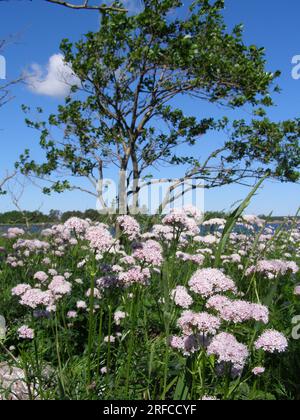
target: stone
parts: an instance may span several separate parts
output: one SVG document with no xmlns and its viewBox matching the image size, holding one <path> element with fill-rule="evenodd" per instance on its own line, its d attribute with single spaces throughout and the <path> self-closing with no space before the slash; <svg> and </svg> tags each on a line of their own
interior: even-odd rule
<svg viewBox="0 0 300 420">
<path fill-rule="evenodd" d="M 29 392 L 26 383 L 26 377 L 24 372 L 22 369 L 12 366 L 5 362 L 0 364 L 0 400 L 29 400 L 30 398 Z"/>
</svg>

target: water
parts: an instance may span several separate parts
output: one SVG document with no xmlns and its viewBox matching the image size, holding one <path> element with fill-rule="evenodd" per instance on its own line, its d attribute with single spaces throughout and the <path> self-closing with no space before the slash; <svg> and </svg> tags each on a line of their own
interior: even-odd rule
<svg viewBox="0 0 300 420">
<path fill-rule="evenodd" d="M 49 228 L 51 228 L 53 224 L 34 224 L 29 227 L 29 228 L 25 225 L 19 224 L 15 224 L 17 225 L 0 225 L 0 234 L 2 233 L 6 233 L 9 228 L 11 228 L 15 227 L 23 229 L 26 232 L 32 234 L 38 234 L 43 230 Z"/>
<path fill-rule="evenodd" d="M 22 224 L 10 225 L 0 225 L 0 237 L 2 233 L 6 233 L 9 228 L 16 227 L 26 230 L 24 231 L 31 234 L 39 234 L 42 230 L 53 227 L 53 223 L 46 223 L 44 224 L 34 224 L 27 228 L 27 226 Z M 210 233 L 212 234 L 216 231 L 216 227 L 200 227 L 200 234 L 202 235 L 206 235 Z M 271 223 L 266 226 L 275 230 L 281 225 L 277 223 Z M 234 230 L 238 233 L 246 233 L 244 228 L 238 228 Z"/>
</svg>

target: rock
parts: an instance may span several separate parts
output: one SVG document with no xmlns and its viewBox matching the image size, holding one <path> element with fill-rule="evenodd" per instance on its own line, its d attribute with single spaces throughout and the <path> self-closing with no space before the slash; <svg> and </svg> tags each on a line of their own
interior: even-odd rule
<svg viewBox="0 0 300 420">
<path fill-rule="evenodd" d="M 7 363 L 0 363 L 0 400 L 29 400 L 30 398 L 28 388 L 26 384 L 26 379 L 25 374 L 23 370 L 19 368 L 11 366 Z"/>
<path fill-rule="evenodd" d="M 0 400 L 28 400 L 32 399 L 36 400 L 40 400 L 38 386 L 33 386 L 33 384 L 30 385 L 30 392 L 26 380 L 26 376 L 24 371 L 20 368 L 10 365 L 5 362 L 0 364 Z M 41 378 L 46 386 L 55 386 L 55 370 L 49 365 L 45 365 L 42 370 L 41 374 Z M 31 380 L 37 384 L 37 378 Z"/>
</svg>

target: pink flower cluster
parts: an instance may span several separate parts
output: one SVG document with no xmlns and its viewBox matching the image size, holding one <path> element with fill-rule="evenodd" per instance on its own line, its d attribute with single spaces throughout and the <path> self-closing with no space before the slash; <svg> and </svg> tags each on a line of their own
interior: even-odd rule
<svg viewBox="0 0 300 420">
<path fill-rule="evenodd" d="M 66 280 L 64 276 L 54 276 L 51 282 L 49 283 L 48 288 L 53 294 L 55 296 L 61 296 L 66 295 L 71 293 L 72 287 L 71 283 L 67 281 Z"/>
<path fill-rule="evenodd" d="M 114 314 L 114 318 L 115 324 L 119 326 L 120 325 L 122 320 L 126 318 L 127 314 L 125 312 L 121 311 L 116 311 Z"/>
<path fill-rule="evenodd" d="M 12 228 L 9 228 L 6 234 L 3 235 L 3 237 L 6 237 L 8 239 L 14 239 L 20 236 L 21 236 L 25 235 L 25 231 L 23 229 L 16 227 Z"/>
<path fill-rule="evenodd" d="M 274 352 L 282 353 L 286 351 L 288 347 L 288 342 L 285 336 L 279 332 L 275 330 L 269 330 L 265 331 L 258 339 L 255 343 L 255 347 L 257 350 L 262 349 L 266 352 L 271 353 L 276 353 Z"/>
<path fill-rule="evenodd" d="M 206 340 L 204 336 L 199 333 L 198 334 L 194 334 L 181 336 L 171 336 L 169 342 L 169 344 L 172 348 L 182 352 L 184 356 L 189 356 L 194 353 L 198 351 L 201 347 L 203 348 L 206 344 Z"/>
<path fill-rule="evenodd" d="M 203 226 L 212 226 L 217 225 L 223 227 L 224 227 L 226 223 L 226 219 L 220 218 L 213 218 L 208 220 L 204 222 L 203 221 Z"/>
<path fill-rule="evenodd" d="M 220 327 L 221 323 L 220 319 L 214 316 L 213 316 L 206 312 L 201 313 L 197 313 L 190 311 L 184 311 L 181 316 L 178 320 L 177 323 L 179 327 L 182 331 L 185 336 L 189 336 L 196 332 L 199 332 L 204 335 L 214 335 Z"/>
<path fill-rule="evenodd" d="M 198 265 L 202 265 L 204 262 L 205 258 L 204 256 L 200 254 L 194 255 L 188 254 L 181 251 L 178 251 L 175 256 L 185 262 L 189 261 L 194 263 Z"/>
<path fill-rule="evenodd" d="M 252 373 L 256 376 L 261 376 L 264 372 L 265 374 L 265 368 L 263 367 L 257 366 L 259 367 L 255 367 L 252 371 Z"/>
<path fill-rule="evenodd" d="M 264 323 L 264 324 L 268 324 L 269 320 L 269 311 L 267 307 L 262 305 L 256 304 L 241 300 L 233 300 L 221 295 L 212 296 L 207 302 L 206 305 L 207 308 L 216 310 L 221 318 L 226 321 L 236 323 L 234 324 L 241 323 L 247 321 L 253 320 Z"/>
<path fill-rule="evenodd" d="M 50 269 L 48 272 L 52 279 L 44 272 L 38 272 L 34 275 L 34 279 L 39 281 L 39 284 L 33 288 L 28 284 L 20 284 L 13 288 L 11 292 L 13 296 L 17 296 L 21 305 L 28 307 L 32 309 L 36 309 L 39 307 L 44 307 L 48 312 L 52 312 L 56 310 L 56 304 L 62 297 L 71 293 L 72 287 L 71 283 L 65 279 L 70 277 L 70 273 L 67 273 L 63 276 L 58 276 L 56 270 Z"/>
<path fill-rule="evenodd" d="M 196 207 L 192 205 L 187 205 L 183 207 L 183 210 L 187 216 L 193 218 L 198 224 L 202 223 L 204 214 L 203 213 L 202 211 L 201 211 Z"/>
<path fill-rule="evenodd" d="M 294 294 L 297 296 L 300 296 L 300 285 L 299 285 L 297 286 L 296 286 L 294 290 Z"/>
<path fill-rule="evenodd" d="M 151 274 L 149 268 L 144 268 L 143 270 L 140 266 L 136 266 L 131 268 L 127 271 L 119 273 L 118 278 L 121 284 L 127 287 L 133 284 L 137 283 L 145 285 L 148 284 Z"/>
<path fill-rule="evenodd" d="M 208 245 L 213 245 L 219 242 L 219 238 L 217 236 L 213 235 L 207 235 L 205 236 L 198 236 L 194 239 L 198 242 L 201 243 Z"/>
<path fill-rule="evenodd" d="M 20 284 L 18 285 L 12 289 L 12 295 L 14 296 L 18 296 L 18 297 L 22 295 L 27 291 L 31 289 L 31 286 L 27 284 Z"/>
<path fill-rule="evenodd" d="M 151 231 L 146 233 L 142 235 L 143 239 L 155 239 L 164 242 L 169 242 L 173 240 L 174 238 L 174 230 L 171 226 L 163 225 L 154 225 Z"/>
<path fill-rule="evenodd" d="M 228 263 L 233 263 L 237 264 L 241 263 L 241 255 L 237 254 L 232 254 L 230 255 L 222 256 L 221 258 L 223 262 L 223 264 Z"/>
<path fill-rule="evenodd" d="M 18 329 L 19 338 L 24 339 L 28 339 L 33 340 L 35 336 L 34 331 L 34 330 L 30 328 L 29 328 L 26 324 Z"/>
<path fill-rule="evenodd" d="M 42 291 L 41 289 L 37 288 L 31 288 L 31 287 L 25 291 L 21 296 L 20 303 L 21 305 L 29 307 L 33 309 L 35 309 L 39 306 L 43 306 L 48 307 L 52 305 L 54 300 L 53 297 L 52 293 L 49 291 Z"/>
<path fill-rule="evenodd" d="M 255 215 L 243 215 L 242 217 L 242 221 L 245 222 L 246 225 L 253 225 L 258 227 L 262 227 L 264 225 L 264 221 L 260 218 Z"/>
<path fill-rule="evenodd" d="M 140 243 L 138 245 L 133 253 L 133 258 L 137 259 L 142 264 L 150 265 L 153 266 L 160 267 L 163 262 L 162 248 L 160 244 L 157 242 L 153 240 L 148 240 L 148 241 Z"/>
<path fill-rule="evenodd" d="M 65 222 L 64 225 L 67 230 L 75 232 L 77 234 L 81 234 L 85 233 L 90 226 L 90 223 L 87 221 L 76 217 L 72 217 Z"/>
<path fill-rule="evenodd" d="M 213 338 L 207 349 L 208 355 L 215 355 L 218 359 L 218 363 L 231 363 L 235 369 L 242 369 L 244 366 L 249 355 L 247 347 L 243 344 L 239 343 L 235 337 L 231 334 L 226 333 L 222 332 Z"/>
<path fill-rule="evenodd" d="M 203 297 L 208 297 L 213 295 L 217 293 L 227 292 L 231 292 L 236 293 L 237 291 L 235 284 L 232 279 L 228 277 L 218 269 L 207 268 L 198 270 L 192 277 L 188 283 L 190 288 L 193 292 L 202 296 Z"/>
<path fill-rule="evenodd" d="M 177 286 L 173 291 L 172 289 L 171 296 L 173 300 L 174 300 L 175 304 L 185 309 L 187 309 L 193 304 L 193 300 L 191 296 L 189 294 L 187 289 L 183 286 Z"/>
<path fill-rule="evenodd" d="M 7 265 L 11 266 L 13 268 L 23 267 L 24 265 L 24 261 L 20 259 L 16 258 L 18 257 L 14 257 L 10 255 L 9 255 L 6 260 Z"/>
<path fill-rule="evenodd" d="M 90 244 L 91 248 L 102 254 L 111 250 L 113 246 L 115 241 L 105 225 L 102 224 L 94 227 L 90 227 L 87 231 L 85 237 L 85 238 Z"/>
<path fill-rule="evenodd" d="M 21 250 L 28 251 L 28 256 L 30 252 L 37 253 L 42 252 L 46 252 L 50 249 L 50 244 L 47 242 L 41 241 L 36 239 L 32 240 L 28 240 L 20 239 L 12 246 L 16 250 Z"/>
<path fill-rule="evenodd" d="M 296 263 L 292 261 L 274 260 L 263 260 L 252 266 L 246 271 L 246 275 L 250 276 L 255 273 L 261 274 L 265 276 L 269 279 L 274 279 L 279 276 L 283 276 L 289 273 L 295 274 L 300 270 Z"/>
<path fill-rule="evenodd" d="M 163 224 L 171 226 L 179 232 L 183 232 L 186 234 L 193 236 L 199 234 L 199 230 L 198 223 L 194 216 L 193 216 L 190 207 L 188 210 L 180 209 L 175 209 L 170 212 L 163 220 Z"/>
<path fill-rule="evenodd" d="M 41 271 L 40 271 L 36 273 L 35 272 L 34 279 L 40 281 L 42 283 L 46 282 L 47 281 L 49 277 L 48 276 L 45 272 Z"/>
<path fill-rule="evenodd" d="M 132 241 L 137 239 L 140 235 L 140 227 L 139 223 L 132 217 L 127 215 L 125 216 L 121 216 L 117 218 L 117 222 L 120 226 L 123 232 L 128 238 L 128 239 Z"/>
<path fill-rule="evenodd" d="M 190 290 L 203 299 L 207 299 L 205 305 L 207 309 L 215 311 L 216 316 L 206 312 L 195 312 L 191 310 L 185 310 L 178 319 L 177 324 L 181 332 L 181 336 L 172 336 L 170 340 L 170 346 L 182 352 L 185 356 L 189 356 L 201 348 L 206 350 L 207 354 L 216 356 L 220 373 L 224 373 L 224 364 L 230 364 L 232 378 L 241 374 L 249 355 L 248 347 L 244 344 L 239 342 L 234 335 L 220 330 L 223 322 L 235 324 L 251 321 L 261 322 L 266 325 L 269 323 L 269 311 L 266 306 L 242 300 L 234 299 L 219 293 L 229 292 L 239 296 L 235 283 L 220 270 L 209 268 L 207 269 L 199 269 L 192 277 L 188 283 Z M 262 349 L 268 352 L 283 352 L 287 347 L 288 343 L 283 335 L 273 330 L 266 330 L 255 343 L 255 349 Z M 176 286 L 171 295 L 176 305 L 189 309 L 194 302 L 193 297 L 189 295 L 189 290 L 182 286 Z M 253 374 L 258 375 L 263 374 L 263 368 L 253 368 Z M 197 297 L 194 301 L 197 305 Z"/>
</svg>

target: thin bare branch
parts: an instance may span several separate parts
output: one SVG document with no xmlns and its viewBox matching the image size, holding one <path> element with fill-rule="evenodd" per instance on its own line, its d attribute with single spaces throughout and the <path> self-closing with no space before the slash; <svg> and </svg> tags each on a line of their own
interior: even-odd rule
<svg viewBox="0 0 300 420">
<path fill-rule="evenodd" d="M 4 189 L 5 184 L 6 184 L 12 179 L 15 177 L 17 172 L 16 171 L 12 172 L 14 173 L 8 174 L 0 181 L 0 192 L 3 187 Z"/>
<path fill-rule="evenodd" d="M 95 10 L 101 12 L 106 12 L 110 11 L 122 13 L 126 13 L 128 11 L 127 9 L 113 6 L 108 6 L 101 4 L 97 6 L 98 5 L 91 5 L 89 0 L 85 0 L 82 4 L 76 4 L 62 0 L 45 0 L 49 3 L 50 3 L 62 6 L 68 8 L 78 10 Z"/>
</svg>

